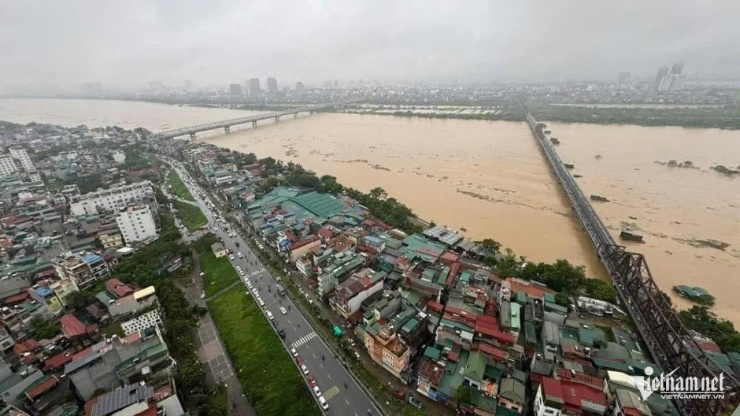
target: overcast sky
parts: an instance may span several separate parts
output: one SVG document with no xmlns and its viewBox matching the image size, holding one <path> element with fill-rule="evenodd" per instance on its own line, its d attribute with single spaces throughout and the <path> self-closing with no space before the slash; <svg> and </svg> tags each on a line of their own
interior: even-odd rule
<svg viewBox="0 0 740 416">
<path fill-rule="evenodd" d="M 312 1 L 168 0 L 0 0 L 0 85 L 100 83 L 136 86 L 155 80 L 178 86 L 187 78 L 197 85 L 242 82 L 249 78 L 275 76 L 280 81 L 320 82 L 325 79 L 378 79 L 385 82 L 451 82 L 510 80 L 616 79 L 620 71 L 652 76 L 660 66 L 684 59 L 686 75 L 717 79 L 740 78 L 740 1 L 557 1 L 361 0 Z"/>
</svg>

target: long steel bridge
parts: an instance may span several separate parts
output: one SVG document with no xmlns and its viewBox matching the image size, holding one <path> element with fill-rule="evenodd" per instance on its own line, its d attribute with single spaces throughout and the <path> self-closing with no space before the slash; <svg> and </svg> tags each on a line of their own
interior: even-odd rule
<svg viewBox="0 0 740 416">
<path fill-rule="evenodd" d="M 537 122 L 525 106 L 519 101 L 530 127 L 554 173 L 569 199 L 584 229 L 593 243 L 599 258 L 610 275 L 620 298 L 640 334 L 645 345 L 663 373 L 669 373 L 676 369 L 674 376 L 705 378 L 719 377 L 723 372 L 709 356 L 701 350 L 674 310 L 667 295 L 659 289 L 653 278 L 643 255 L 626 251 L 625 247 L 618 245 L 614 240 L 545 135 L 545 124 Z M 713 416 L 732 413 L 740 400 L 740 384 L 735 374 L 724 373 L 725 387 L 724 397 L 712 396 L 706 399 L 674 399 L 677 409 L 684 415 L 700 415 Z"/>
<path fill-rule="evenodd" d="M 330 108 L 342 106 L 358 102 L 361 100 L 353 99 L 301 107 L 297 107 L 285 110 L 232 119 L 179 128 L 156 133 L 149 135 L 149 139 L 164 139 L 173 138 L 186 135 L 190 135 L 191 139 L 195 139 L 197 133 L 205 131 L 223 128 L 228 135 L 232 126 L 251 123 L 256 128 L 258 121 L 270 119 L 277 121 L 283 116 L 292 115 L 296 117 L 300 113 L 311 113 Z"/>
</svg>

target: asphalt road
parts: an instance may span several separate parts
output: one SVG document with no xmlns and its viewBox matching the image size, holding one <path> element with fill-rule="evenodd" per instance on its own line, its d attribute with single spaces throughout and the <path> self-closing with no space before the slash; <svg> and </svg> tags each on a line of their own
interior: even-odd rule
<svg viewBox="0 0 740 416">
<path fill-rule="evenodd" d="M 241 278 L 246 288 L 247 280 L 257 289 L 259 295 L 265 304 L 264 311 L 270 311 L 274 317 L 274 327 L 285 330 L 286 336 L 282 343 L 290 355 L 290 348 L 295 348 L 303 362 L 316 380 L 323 396 L 329 404 L 329 408 L 324 412 L 328 415 L 343 416 L 362 416 L 382 414 L 372 401 L 340 362 L 333 357 L 331 351 L 305 318 L 298 310 L 288 297 L 280 297 L 275 289 L 276 281 L 265 269 L 242 236 L 229 237 L 220 225 L 211 229 L 224 243 L 225 248 L 233 250 L 235 254 L 241 252 L 244 258 L 236 257 L 231 261 L 235 268 L 239 265 L 245 274 Z M 216 224 L 214 213 L 199 196 L 198 187 L 185 182 L 199 206 L 208 219 L 210 224 Z M 190 176 L 179 165 L 175 165 L 178 172 L 183 179 Z M 286 307 L 285 315 L 280 311 L 280 307 Z M 308 384 L 307 374 L 303 380 Z"/>
</svg>

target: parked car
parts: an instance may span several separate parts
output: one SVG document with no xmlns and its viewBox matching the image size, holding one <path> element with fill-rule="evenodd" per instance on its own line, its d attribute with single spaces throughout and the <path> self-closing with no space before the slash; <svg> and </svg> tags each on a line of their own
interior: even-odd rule
<svg viewBox="0 0 740 416">
<path fill-rule="evenodd" d="M 411 395 L 409 395 L 408 398 L 409 405 L 410 404 L 418 409 L 421 409 L 422 407 L 421 402 L 417 400 Z"/>
</svg>

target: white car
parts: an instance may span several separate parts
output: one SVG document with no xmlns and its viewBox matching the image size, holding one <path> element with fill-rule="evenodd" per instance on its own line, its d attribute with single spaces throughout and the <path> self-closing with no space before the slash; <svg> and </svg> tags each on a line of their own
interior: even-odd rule
<svg viewBox="0 0 740 416">
<path fill-rule="evenodd" d="M 262 307 L 266 306 L 265 305 L 264 301 L 260 298 L 258 301 L 260 306 Z"/>
<path fill-rule="evenodd" d="M 285 307 L 280 307 L 280 310 L 284 315 L 287 314 L 287 311 Z"/>
<path fill-rule="evenodd" d="M 301 364 L 300 369 L 301 367 L 302 372 L 307 375 L 309 372 L 309 371 L 305 364 Z"/>
<path fill-rule="evenodd" d="M 318 399 L 321 406 L 323 410 L 328 410 L 329 406 L 327 401 L 326 401 L 324 397 L 319 397 Z"/>
<path fill-rule="evenodd" d="M 239 251 L 238 256 L 240 259 L 243 258 L 243 254 L 240 252 Z"/>
<path fill-rule="evenodd" d="M 322 394 L 318 386 L 314 386 L 312 389 L 314 393 L 317 397 L 321 397 Z"/>
<path fill-rule="evenodd" d="M 297 350 L 295 348 L 291 348 L 291 350 L 290 350 L 293 357 L 297 357 L 298 355 Z"/>
<path fill-rule="evenodd" d="M 239 275 L 243 277 L 244 275 L 245 277 L 245 273 L 241 270 L 239 270 Z"/>
<path fill-rule="evenodd" d="M 235 260 L 235 257 L 233 255 L 229 255 L 229 260 L 233 260 L 231 261 Z"/>
</svg>

